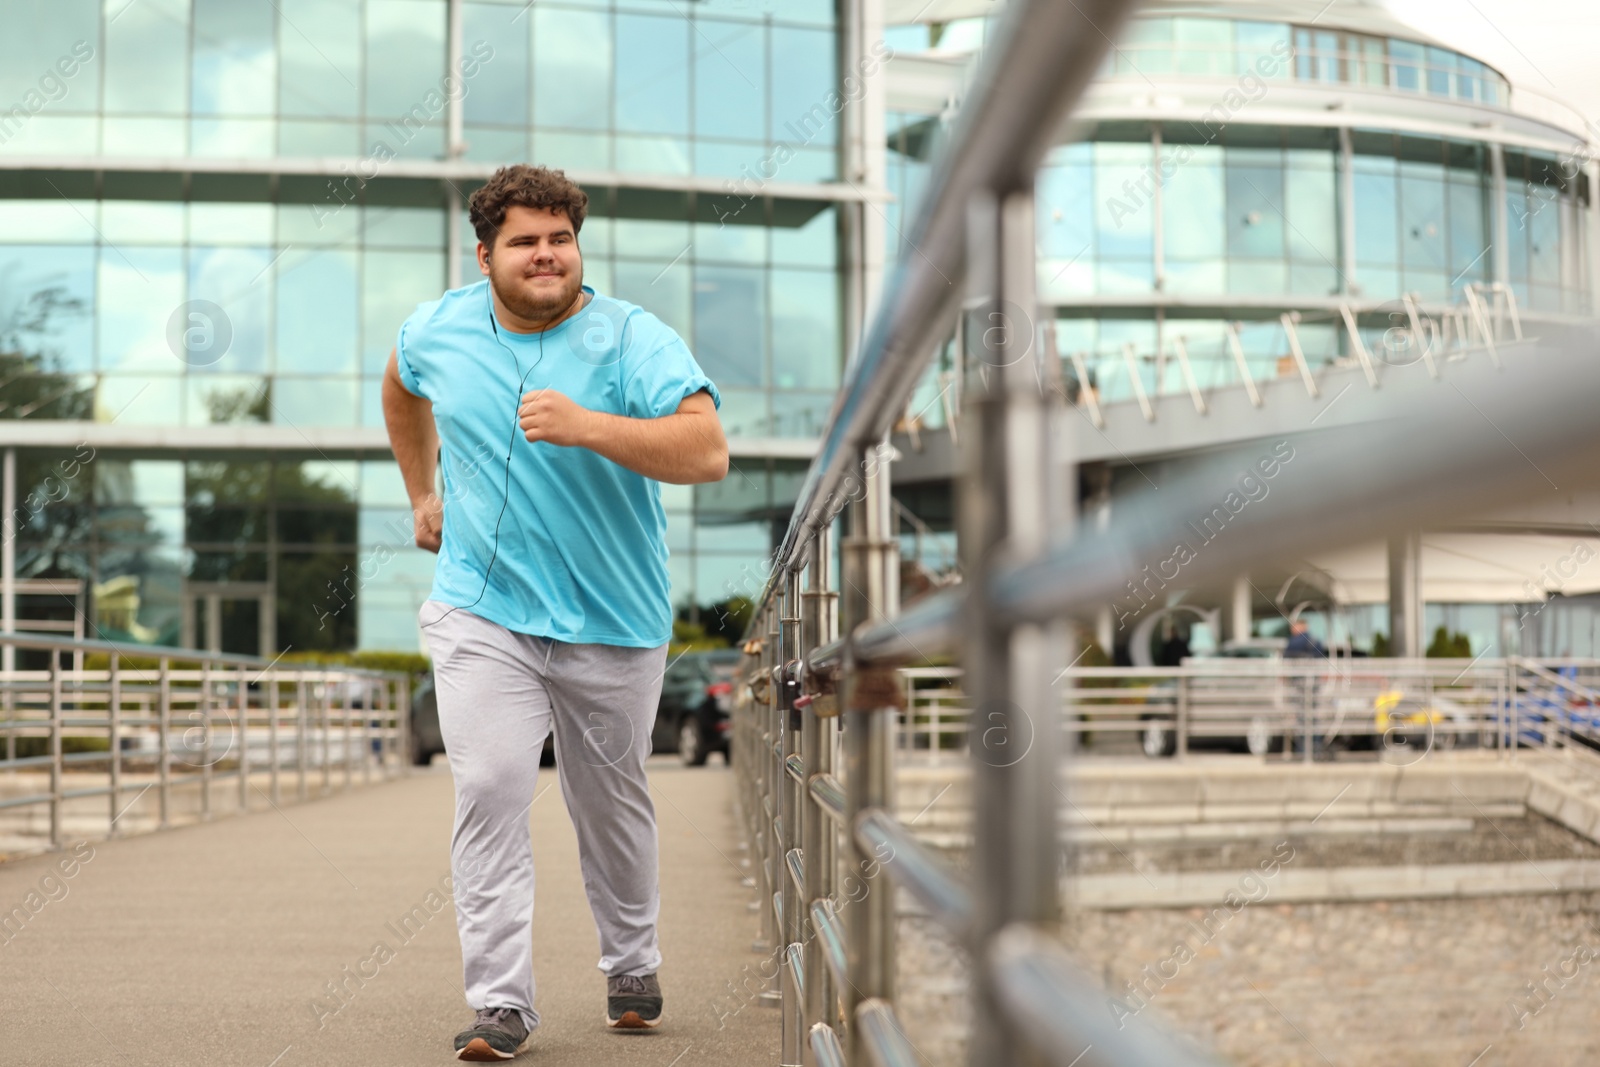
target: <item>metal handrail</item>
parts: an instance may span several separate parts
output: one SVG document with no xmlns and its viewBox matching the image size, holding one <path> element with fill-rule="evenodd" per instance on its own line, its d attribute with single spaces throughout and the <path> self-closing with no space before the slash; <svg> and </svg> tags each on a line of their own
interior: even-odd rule
<svg viewBox="0 0 1600 1067">
<path fill-rule="evenodd" d="M 157 795 L 156 829 L 172 826 L 174 787 L 198 783 L 198 818 L 212 817 L 215 785 L 230 780 L 238 784 L 234 812 L 249 811 L 254 774 L 266 777 L 265 797 L 272 806 L 282 802 L 282 772 L 289 759 L 297 775 L 299 800 L 308 799 L 308 732 L 321 734 L 323 793 L 330 792 L 332 692 L 342 688 L 338 760 L 348 789 L 359 763 L 363 783 L 372 781 L 374 763 L 383 779 L 404 773 L 410 758 L 409 692 L 406 674 L 351 667 L 316 667 L 225 653 L 18 632 L 0 634 L 0 649 L 48 654 L 47 668 L 0 670 L 0 736 L 5 737 L 0 772 L 11 772 L 10 785 L 26 783 L 16 775 L 33 767 L 48 770 L 49 789 L 3 798 L 0 809 L 48 805 L 48 848 L 62 848 L 67 801 L 106 796 L 106 836 L 126 835 L 134 820 L 118 823 L 147 790 Z M 65 738 L 106 738 L 105 751 L 64 752 Z M 45 738 L 47 755 L 17 756 L 18 739 Z M 64 655 L 79 665 L 89 653 L 107 656 L 105 668 L 62 667 Z M 68 784 L 67 771 L 105 775 L 104 784 Z M 308 730 L 308 702 L 321 706 L 321 729 Z M 148 773 L 129 781 L 129 765 L 149 765 Z M 153 735 L 153 746 L 128 748 L 127 741 Z M 293 730 L 293 753 L 284 752 L 283 728 Z M 129 666 L 129 661 L 155 661 L 149 668 Z M 290 684 L 288 704 L 281 699 L 284 684 Z"/>
</svg>

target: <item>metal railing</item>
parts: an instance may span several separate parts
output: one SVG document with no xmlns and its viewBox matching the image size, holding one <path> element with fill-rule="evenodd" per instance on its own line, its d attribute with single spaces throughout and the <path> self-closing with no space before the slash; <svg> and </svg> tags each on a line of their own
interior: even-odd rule
<svg viewBox="0 0 1600 1067">
<path fill-rule="evenodd" d="M 1038 357 L 1032 178 L 1129 7 L 1120 0 L 1013 0 L 991 44 L 905 240 L 907 245 L 850 366 L 744 640 L 748 675 L 732 719 L 737 806 L 748 835 L 765 945 L 779 965 L 771 997 L 782 1002 L 781 1064 L 915 1064 L 920 1057 L 895 1011 L 895 889 L 907 890 L 973 959 L 969 1062 L 986 1067 L 1021 1063 L 1179 1065 L 1206 1062 L 1185 1043 L 1140 1020 L 1112 1026 L 1099 983 L 1081 973 L 1060 938 L 1058 803 L 1066 745 L 1054 680 L 1070 660 L 1067 615 L 1087 616 L 1133 589 L 1130 579 L 1163 564 L 1181 567 L 1185 585 L 1228 578 L 1280 555 L 1302 555 L 1521 498 L 1552 483 L 1564 491 L 1600 480 L 1582 442 L 1593 438 L 1592 406 L 1600 396 L 1600 360 L 1555 352 L 1520 362 L 1515 376 L 1486 361 L 1471 361 L 1396 422 L 1311 429 L 1293 438 L 1293 474 L 1274 481 L 1270 501 L 1224 511 L 1220 531 L 1178 561 L 1173 545 L 1198 538 L 1190 521 L 1211 514 L 1259 459 L 1259 444 L 1208 453 L 1150 493 L 1122 498 L 1102 528 L 1073 530 L 1075 466 L 1066 456 L 1056 364 Z M 901 611 L 885 438 L 934 351 L 964 314 L 969 375 L 962 385 L 963 459 L 957 506 L 962 581 Z M 894 727 L 905 697 L 896 667 L 957 652 L 982 738 L 968 749 L 973 815 L 972 878 L 955 875 L 893 818 Z M 834 589 L 832 523 L 845 513 Z"/>
<path fill-rule="evenodd" d="M 1519 748 L 1600 747 L 1600 659 L 1477 658 L 1472 660 L 1358 657 L 1326 659 L 1191 659 L 1179 667 L 1072 667 L 1059 676 L 1060 729 L 1077 739 L 1073 750 L 1082 758 L 1140 752 L 1152 758 L 1182 756 L 1197 748 L 1235 750 L 1273 758 L 1310 760 L 1318 750 L 1335 746 L 1355 751 L 1377 751 L 1409 761 L 1437 751 L 1492 750 L 1513 759 Z M 968 760 L 974 725 L 960 667 L 902 668 L 905 697 L 896 737 L 896 758 L 903 763 L 942 763 Z"/>
<path fill-rule="evenodd" d="M 1106 428 L 1105 406 L 1135 400 L 1146 422 L 1156 422 L 1158 411 L 1153 400 L 1187 393 L 1197 414 L 1207 415 L 1213 395 L 1225 388 L 1241 388 L 1256 408 L 1264 405 L 1261 383 L 1276 378 L 1299 378 L 1311 399 L 1322 395 L 1329 373 L 1359 369 L 1369 388 L 1379 388 L 1384 373 L 1421 363 L 1432 379 L 1440 379 L 1442 362 L 1482 354 L 1500 366 L 1499 344 L 1525 341 L 1520 309 L 1512 286 L 1496 282 L 1464 285 L 1461 300 L 1453 305 L 1426 309 L 1416 294 L 1407 293 L 1387 315 L 1389 323 L 1372 348 L 1359 323 L 1358 309 L 1346 300 L 1325 312 L 1284 311 L 1274 323 L 1253 323 L 1281 330 L 1284 347 L 1267 356 L 1247 354 L 1242 338 L 1243 322 L 1229 321 L 1219 344 L 1224 353 L 1202 360 L 1190 348 L 1194 339 L 1178 330 L 1154 353 L 1140 353 L 1132 343 L 1125 344 L 1119 357 L 1076 350 L 1061 358 L 1068 395 L 1098 430 Z M 1348 354 L 1311 363 L 1302 344 L 1301 327 L 1318 317 L 1325 319 L 1343 339 Z M 1052 320 L 1043 326 L 1047 353 L 1056 351 L 1056 324 Z"/>
<path fill-rule="evenodd" d="M 0 635 L 0 644 L 32 667 L 0 671 L 0 836 L 61 848 L 68 820 L 79 830 L 100 820 L 83 801 L 102 797 L 105 836 L 121 836 L 136 822 L 161 830 L 177 823 L 176 802 L 186 801 L 195 820 L 212 818 L 220 786 L 234 789 L 233 813 L 282 802 L 286 778 L 298 800 L 405 773 L 409 760 L 409 690 L 405 674 L 287 664 L 244 656 L 17 633 Z M 155 792 L 154 812 L 134 810 L 145 792 Z"/>
</svg>

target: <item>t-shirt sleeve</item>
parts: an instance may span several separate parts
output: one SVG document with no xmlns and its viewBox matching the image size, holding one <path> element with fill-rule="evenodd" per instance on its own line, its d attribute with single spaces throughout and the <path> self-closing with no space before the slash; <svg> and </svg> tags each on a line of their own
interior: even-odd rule
<svg viewBox="0 0 1600 1067">
<path fill-rule="evenodd" d="M 715 385 L 704 373 L 681 338 L 675 336 L 648 356 L 635 368 L 624 388 L 628 416 L 636 418 L 657 418 L 674 413 L 685 398 L 701 390 L 709 392 L 716 407 L 720 408 L 720 394 Z"/>
<path fill-rule="evenodd" d="M 417 336 L 419 318 L 424 315 L 429 306 L 425 305 L 415 312 L 402 324 L 398 333 L 395 349 L 398 374 L 404 388 L 415 396 L 430 399 L 415 366 L 409 342 Z"/>
</svg>

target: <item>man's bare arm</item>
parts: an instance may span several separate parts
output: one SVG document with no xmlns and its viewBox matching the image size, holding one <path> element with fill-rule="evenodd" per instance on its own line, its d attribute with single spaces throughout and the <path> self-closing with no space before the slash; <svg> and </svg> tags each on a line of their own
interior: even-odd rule
<svg viewBox="0 0 1600 1067">
<path fill-rule="evenodd" d="M 545 441 L 566 447 L 585 447 L 626 468 L 651 479 L 674 484 L 691 484 L 720 481 L 728 471 L 728 448 L 710 393 L 701 390 L 684 399 L 674 414 L 652 419 L 634 418 L 587 410 L 557 391 L 545 389 L 526 394 L 520 412 L 520 424 L 528 441 Z"/>
<path fill-rule="evenodd" d="M 407 391 L 399 376 L 396 353 L 392 350 L 382 382 L 382 404 L 391 447 L 401 471 L 413 511 L 416 545 L 429 551 L 438 552 L 441 543 L 442 503 L 435 492 L 435 483 L 439 442 L 430 402 Z"/>
</svg>

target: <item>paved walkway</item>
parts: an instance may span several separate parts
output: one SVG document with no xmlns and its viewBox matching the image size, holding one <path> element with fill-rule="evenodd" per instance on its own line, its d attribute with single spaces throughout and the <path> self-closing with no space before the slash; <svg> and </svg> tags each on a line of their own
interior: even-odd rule
<svg viewBox="0 0 1600 1067">
<path fill-rule="evenodd" d="M 59 874 L 69 850 L 0 864 L 0 917 L 19 906 L 37 909 L 19 931 L 0 933 L 0 1061 L 83 1067 L 275 1067 L 359 1063 L 398 1067 L 455 1062 L 450 1039 L 472 1019 L 461 990 L 461 961 L 452 905 L 443 893 L 453 806 L 452 780 L 441 756 L 429 770 L 339 796 L 150 835 L 78 846 L 82 862 Z M 603 1027 L 604 979 L 596 968 L 597 938 L 582 888 L 574 836 L 554 773 L 544 772 L 530 813 L 538 874 L 534 958 L 542 1025 L 520 1063 L 656 1067 L 772 1063 L 777 1057 L 779 1013 L 729 992 L 761 959 L 750 950 L 758 925 L 741 884 L 729 770 L 720 764 L 692 770 L 660 757 L 650 767 L 661 837 L 663 982 L 667 1019 L 657 1032 L 624 1036 Z M 344 984 L 343 1003 L 329 989 Z"/>
</svg>

